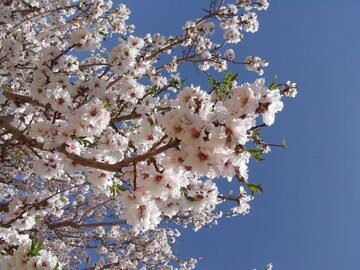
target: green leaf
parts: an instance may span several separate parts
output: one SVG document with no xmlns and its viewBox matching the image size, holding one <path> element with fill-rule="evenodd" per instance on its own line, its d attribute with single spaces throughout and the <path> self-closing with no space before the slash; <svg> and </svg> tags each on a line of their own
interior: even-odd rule
<svg viewBox="0 0 360 270">
<path fill-rule="evenodd" d="M 261 150 L 257 149 L 252 149 L 246 148 L 246 151 L 250 153 L 252 157 L 253 157 L 257 160 L 260 161 L 264 160 L 262 156 L 264 151 L 265 150 L 259 149 Z"/>
<path fill-rule="evenodd" d="M 277 78 L 277 76 L 275 75 L 273 80 L 269 87 L 269 90 L 274 90 L 283 85 L 284 84 L 276 84 L 275 82 Z"/>
<path fill-rule="evenodd" d="M 197 199 L 188 195 L 188 189 L 186 187 L 182 187 L 180 190 L 183 196 L 189 201 L 193 202 L 197 201 Z M 208 193 L 210 193 L 215 190 L 209 190 Z"/>
<path fill-rule="evenodd" d="M 269 87 L 270 88 L 274 85 L 277 78 L 277 76 L 275 75 Z"/>
<path fill-rule="evenodd" d="M 213 78 L 208 78 L 208 81 L 212 84 L 214 85 L 218 82 Z"/>
<path fill-rule="evenodd" d="M 189 27 L 188 29 L 190 33 L 194 33 L 195 31 L 195 27 Z"/>
<path fill-rule="evenodd" d="M 3 83 L 1 86 L 2 88 L 6 90 L 10 90 L 11 88 L 11 84 L 9 83 Z"/>
<path fill-rule="evenodd" d="M 222 81 L 218 82 L 214 79 L 212 78 L 208 78 L 209 82 L 213 85 L 216 95 L 220 97 L 221 98 L 226 95 L 230 94 L 231 90 L 232 84 L 237 78 L 238 77 L 238 73 L 237 72 L 234 76 L 231 70 L 224 78 Z"/>
<path fill-rule="evenodd" d="M 225 84 L 228 84 L 232 82 L 233 81 L 233 77 L 232 72 L 231 70 L 225 77 L 222 82 Z"/>
<path fill-rule="evenodd" d="M 119 190 L 122 191 L 126 191 L 127 189 L 119 184 L 117 183 L 116 187 L 118 191 Z"/>
<path fill-rule="evenodd" d="M 156 94 L 158 90 L 158 87 L 156 86 L 154 86 L 149 89 L 149 90 L 151 94 Z"/>
<path fill-rule="evenodd" d="M 108 100 L 104 103 L 103 108 L 107 109 L 111 107 L 111 104 Z"/>
<path fill-rule="evenodd" d="M 126 191 L 127 189 L 122 186 L 118 183 L 115 182 L 115 180 L 112 180 L 112 186 L 110 188 L 110 192 L 113 197 L 118 193 L 121 191 Z"/>
<path fill-rule="evenodd" d="M 225 95 L 230 93 L 231 91 L 229 86 L 227 85 L 221 84 L 215 91 L 215 92 L 219 97 L 223 97 Z"/>
<path fill-rule="evenodd" d="M 22 152 L 19 152 L 15 155 L 14 160 L 16 163 L 20 163 L 21 162 L 23 157 L 21 153 Z"/>
<path fill-rule="evenodd" d="M 128 128 L 129 133 L 130 132 L 134 132 L 137 127 L 133 122 L 132 125 L 131 123 L 129 127 Z"/>
<path fill-rule="evenodd" d="M 188 189 L 185 187 L 181 187 L 180 192 L 181 190 L 182 195 L 188 200 L 192 202 L 196 201 L 194 200 L 196 199 L 190 196 L 188 196 Z"/>
<path fill-rule="evenodd" d="M 261 129 L 259 128 L 257 129 L 256 129 L 252 131 L 254 136 L 260 136 L 261 134 Z"/>
<path fill-rule="evenodd" d="M 238 73 L 237 73 L 232 77 L 232 81 L 235 81 L 237 79 L 238 75 Z"/>
<path fill-rule="evenodd" d="M 174 78 L 173 81 L 171 81 L 169 88 L 174 88 L 177 90 L 175 91 L 180 91 L 180 87 L 185 84 L 186 79 L 184 79 Z"/>
<path fill-rule="evenodd" d="M 263 193 L 264 191 L 261 184 L 257 184 L 247 183 L 246 184 L 248 187 L 252 195 L 254 195 L 256 193 Z"/>
<path fill-rule="evenodd" d="M 180 192 L 181 190 L 181 193 L 185 196 L 187 196 L 188 192 L 187 188 L 185 187 L 181 187 Z"/>
<path fill-rule="evenodd" d="M 38 224 L 39 224 L 39 223 L 41 220 L 41 216 L 37 215 L 35 217 L 35 223 Z"/>
<path fill-rule="evenodd" d="M 33 241 L 31 242 L 30 255 L 31 257 L 40 256 L 40 250 L 44 249 L 43 248 L 43 244 L 40 242 L 37 243 Z"/>
<path fill-rule="evenodd" d="M 272 90 L 274 90 L 278 88 L 284 84 L 273 84 L 275 85 L 271 85 L 269 89 Z"/>
<path fill-rule="evenodd" d="M 116 190 L 114 186 L 110 187 L 110 192 L 113 198 L 116 194 Z"/>
</svg>

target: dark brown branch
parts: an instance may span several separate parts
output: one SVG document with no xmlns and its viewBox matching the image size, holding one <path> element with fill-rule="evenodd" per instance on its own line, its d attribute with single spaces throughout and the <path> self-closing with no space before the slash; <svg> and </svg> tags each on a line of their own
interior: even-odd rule
<svg viewBox="0 0 360 270">
<path fill-rule="evenodd" d="M 137 174 L 136 163 L 133 164 L 134 168 L 134 175 L 133 188 L 135 192 L 137 188 Z"/>
</svg>

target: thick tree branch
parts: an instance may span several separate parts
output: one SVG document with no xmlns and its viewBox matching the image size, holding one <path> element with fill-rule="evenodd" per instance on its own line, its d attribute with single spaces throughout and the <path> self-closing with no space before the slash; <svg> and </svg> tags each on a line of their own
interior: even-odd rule
<svg viewBox="0 0 360 270">
<path fill-rule="evenodd" d="M 18 94 L 12 93 L 8 91 L 3 91 L 3 94 L 6 98 L 11 100 L 15 102 L 22 103 L 26 103 L 39 107 L 43 108 L 47 108 L 47 106 L 32 98 L 31 97 Z"/>
<path fill-rule="evenodd" d="M 126 158 L 114 164 L 105 163 L 97 161 L 93 159 L 88 159 L 72 153 L 66 152 L 66 145 L 64 144 L 53 149 L 56 151 L 63 154 L 74 162 L 81 165 L 98 169 L 114 172 L 121 170 L 122 168 L 138 162 L 145 161 L 150 158 L 159 155 L 167 150 L 172 148 L 178 146 L 180 142 L 177 138 L 174 140 L 170 140 L 167 144 L 160 147 L 156 149 L 151 150 L 141 155 L 134 156 Z M 9 132 L 13 134 L 13 138 L 29 146 L 42 150 L 46 150 L 43 143 L 38 142 L 34 139 L 30 138 L 24 134 L 16 128 L 11 125 L 12 119 L 13 121 L 13 116 L 5 116 L 0 118 L 0 126 Z"/>
</svg>

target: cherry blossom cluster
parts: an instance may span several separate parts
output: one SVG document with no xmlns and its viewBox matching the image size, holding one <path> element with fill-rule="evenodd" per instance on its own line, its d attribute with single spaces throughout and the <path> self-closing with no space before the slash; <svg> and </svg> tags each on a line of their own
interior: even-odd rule
<svg viewBox="0 0 360 270">
<path fill-rule="evenodd" d="M 1 238 L 2 236 L 2 242 L 0 246 L 0 251 L 5 253 L 9 252 L 5 249 L 11 246 L 17 246 L 17 249 L 12 252 L 14 253 L 10 256 L 6 255 L 1 257 L 1 264 L 2 269 L 7 270 L 16 269 L 20 270 L 37 269 L 55 269 L 61 267 L 57 259 L 57 257 L 50 252 L 42 249 L 41 244 L 36 245 L 30 241 L 28 234 L 20 234 L 15 230 L 10 229 L 6 228 L 0 228 Z"/>
<path fill-rule="evenodd" d="M 289 81 L 284 84 L 259 78 L 252 82 L 238 82 L 237 74 L 228 71 L 230 63 L 244 65 L 247 70 L 262 75 L 268 62 L 256 56 L 243 56 L 244 62 L 236 61 L 236 44 L 260 27 L 255 11 L 267 10 L 269 4 L 266 0 L 226 2 L 213 0 L 200 18 L 186 22 L 180 34 L 166 37 L 159 33 L 136 36 L 134 26 L 127 23 L 131 13 L 125 4 L 113 5 L 112 1 L 98 0 L 40 0 L 28 1 L 17 0 L 0 2 L 0 160 L 0 266 L 4 269 L 194 269 L 196 259 L 178 259 L 171 250 L 180 232 L 175 227 L 191 225 L 195 230 L 214 224 L 223 216 L 234 216 L 248 213 L 254 193 L 262 191 L 261 185 L 252 183 L 248 173 L 248 164 L 253 159 L 261 160 L 272 145 L 261 140 L 261 129 L 274 124 L 276 114 L 283 109 L 282 97 L 296 97 L 297 85 Z M 187 85 L 181 75 L 185 63 L 190 63 L 209 77 L 209 83 L 202 86 Z M 230 180 L 238 184 L 237 193 L 223 189 Z M 231 205 L 226 213 L 217 210 L 218 205 L 225 202 Z M 212 77 L 212 72 L 222 72 L 222 81 Z"/>
</svg>

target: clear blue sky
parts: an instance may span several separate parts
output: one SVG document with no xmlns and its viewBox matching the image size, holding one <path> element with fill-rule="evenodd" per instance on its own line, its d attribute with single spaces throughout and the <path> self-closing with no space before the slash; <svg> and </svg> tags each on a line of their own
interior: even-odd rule
<svg viewBox="0 0 360 270">
<path fill-rule="evenodd" d="M 360 147 L 360 131 L 357 119 L 360 115 L 360 89 L 359 85 L 360 71 L 360 1 L 271 0 L 268 11 L 259 13 L 260 31 L 253 35 L 248 35 L 238 50 L 238 55 L 257 55 L 269 60 L 271 64 L 266 70 L 265 76 L 269 79 L 276 74 L 279 79 L 295 81 L 300 85 L 300 91 L 296 99 L 286 99 L 285 109 L 278 115 L 275 124 L 265 132 L 265 138 L 270 142 L 276 143 L 285 138 L 289 146 L 286 150 L 273 149 L 264 162 L 251 162 L 250 179 L 256 183 L 263 183 L 266 193 L 257 197 L 252 205 L 251 214 L 237 218 L 221 220 L 218 226 L 195 233 L 190 230 L 183 232 L 182 241 L 176 248 L 180 256 L 204 257 L 197 266 L 199 270 L 226 269 L 246 270 L 255 268 L 262 269 L 267 262 L 272 261 L 276 270 L 360 270 L 360 195 L 360 158 L 358 154 Z M 200 16 L 202 7 L 207 7 L 208 0 L 156 0 L 148 1 L 132 0 L 126 2 L 133 12 L 131 21 L 137 24 L 138 34 L 158 32 L 168 34 L 180 33 L 183 22 Z M 204 79 L 195 77 L 192 69 L 187 81 L 206 86 Z M 240 68 L 240 80 L 253 79 L 249 73 Z"/>
</svg>

